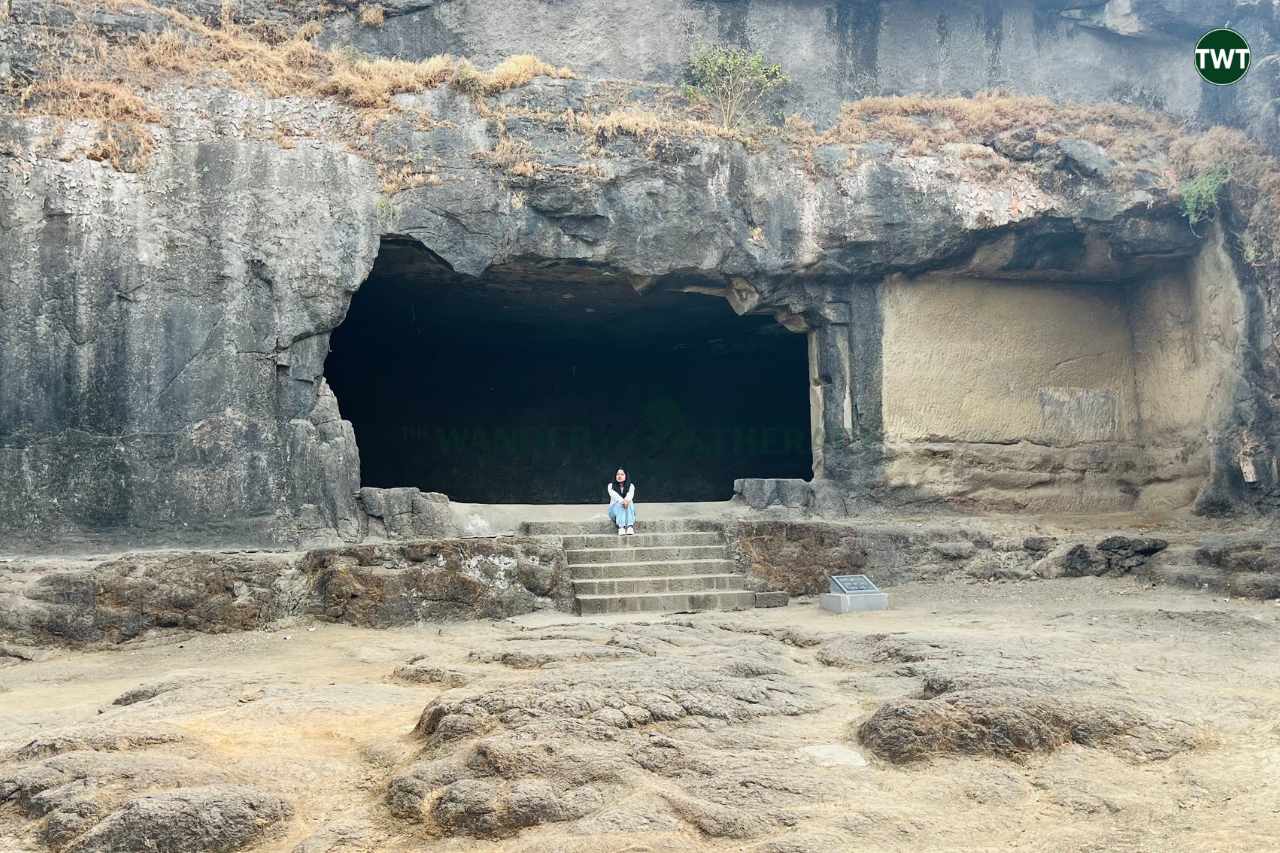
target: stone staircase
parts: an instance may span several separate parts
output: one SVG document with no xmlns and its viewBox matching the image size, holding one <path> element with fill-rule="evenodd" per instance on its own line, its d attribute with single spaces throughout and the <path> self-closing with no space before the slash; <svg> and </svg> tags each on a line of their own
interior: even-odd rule
<svg viewBox="0 0 1280 853">
<path fill-rule="evenodd" d="M 656 520 L 637 524 L 635 535 L 618 536 L 611 522 L 529 522 L 521 527 L 526 534 L 560 536 L 575 595 L 575 607 L 580 615 L 626 612 L 744 609 L 754 606 L 754 593 L 746 589 L 745 577 L 737 571 L 728 551 L 722 524 L 698 520 Z"/>
</svg>

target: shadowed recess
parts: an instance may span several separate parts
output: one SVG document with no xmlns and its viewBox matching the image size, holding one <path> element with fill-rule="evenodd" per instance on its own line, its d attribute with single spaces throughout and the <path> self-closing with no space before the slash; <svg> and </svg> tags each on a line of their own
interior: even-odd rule
<svg viewBox="0 0 1280 853">
<path fill-rule="evenodd" d="M 673 290 L 690 282 L 663 281 L 642 296 L 620 277 L 582 266 L 520 264 L 492 270 L 478 280 L 453 273 L 431 253 L 407 241 L 386 239 L 368 280 L 354 296 L 347 318 L 333 334 L 325 372 L 344 416 L 353 423 L 360 451 L 363 486 L 412 486 L 448 494 L 453 500 L 492 503 L 587 503 L 604 499 L 604 485 L 618 466 L 625 466 L 638 485 L 640 501 L 722 500 L 731 497 L 733 478 L 811 476 L 806 340 L 767 317 L 739 317 L 717 296 Z"/>
</svg>

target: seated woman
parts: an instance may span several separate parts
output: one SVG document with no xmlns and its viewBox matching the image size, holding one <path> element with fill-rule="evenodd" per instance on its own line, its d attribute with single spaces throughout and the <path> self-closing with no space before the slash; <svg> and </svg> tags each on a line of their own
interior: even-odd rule
<svg viewBox="0 0 1280 853">
<path fill-rule="evenodd" d="M 634 526 L 636 515 L 634 503 L 634 484 L 628 479 L 625 471 L 620 468 L 615 474 L 614 480 L 607 485 L 607 490 L 610 500 L 608 512 L 610 519 L 618 525 L 618 535 L 635 534 Z"/>
</svg>

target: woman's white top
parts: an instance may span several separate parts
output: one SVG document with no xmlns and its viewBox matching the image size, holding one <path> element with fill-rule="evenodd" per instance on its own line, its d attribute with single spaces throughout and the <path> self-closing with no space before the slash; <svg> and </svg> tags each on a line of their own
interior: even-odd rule
<svg viewBox="0 0 1280 853">
<path fill-rule="evenodd" d="M 610 484 L 607 490 L 610 497 L 610 504 L 618 503 L 624 500 L 634 500 L 634 495 L 635 489 L 634 484 L 628 484 L 627 495 L 620 495 L 613 484 Z"/>
</svg>

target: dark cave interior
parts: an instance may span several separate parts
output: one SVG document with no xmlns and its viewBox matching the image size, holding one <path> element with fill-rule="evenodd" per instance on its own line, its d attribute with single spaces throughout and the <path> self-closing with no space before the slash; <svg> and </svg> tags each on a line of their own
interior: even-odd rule
<svg viewBox="0 0 1280 853">
<path fill-rule="evenodd" d="M 385 238 L 371 274 L 354 297 L 347 317 L 332 335 L 325 372 L 343 415 L 354 424 L 365 487 L 417 486 L 468 503 L 589 503 L 604 500 L 604 485 L 621 465 L 637 484 L 637 502 L 725 500 L 732 496 L 732 480 L 741 477 L 810 477 L 811 469 L 806 341 L 768 316 L 737 316 L 721 297 L 673 289 L 689 285 L 672 278 L 639 295 L 624 279 L 589 267 L 517 265 L 489 271 L 479 279 L 458 275 L 414 241 Z"/>
</svg>

